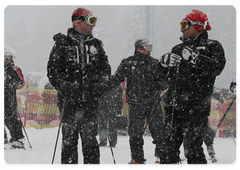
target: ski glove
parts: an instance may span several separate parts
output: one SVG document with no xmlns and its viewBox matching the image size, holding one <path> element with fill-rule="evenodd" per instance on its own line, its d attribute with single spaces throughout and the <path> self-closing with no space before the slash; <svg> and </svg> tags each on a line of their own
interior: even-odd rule
<svg viewBox="0 0 240 170">
<path fill-rule="evenodd" d="M 167 53 L 165 54 L 160 58 L 160 62 L 163 67 L 174 67 L 178 65 L 181 61 L 182 58 L 180 58 L 182 57 L 173 53 Z"/>
<path fill-rule="evenodd" d="M 194 51 L 194 50 L 189 47 L 184 47 L 183 52 L 182 50 L 182 55 L 183 59 L 188 61 L 193 64 L 196 64 L 196 62 L 198 58 L 199 52 Z"/>
</svg>

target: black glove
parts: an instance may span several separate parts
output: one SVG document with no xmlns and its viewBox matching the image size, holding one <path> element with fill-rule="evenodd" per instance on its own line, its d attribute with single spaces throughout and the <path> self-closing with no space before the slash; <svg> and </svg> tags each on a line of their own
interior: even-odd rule
<svg viewBox="0 0 240 170">
<path fill-rule="evenodd" d="M 179 63 L 181 62 L 182 57 L 173 53 L 167 53 L 165 54 L 159 59 L 162 66 L 165 67 L 174 67 Z"/>
<path fill-rule="evenodd" d="M 195 51 L 189 47 L 184 47 L 182 53 L 182 55 L 183 59 L 188 61 L 193 64 L 196 64 L 196 62 L 198 58 L 199 52 Z"/>
</svg>

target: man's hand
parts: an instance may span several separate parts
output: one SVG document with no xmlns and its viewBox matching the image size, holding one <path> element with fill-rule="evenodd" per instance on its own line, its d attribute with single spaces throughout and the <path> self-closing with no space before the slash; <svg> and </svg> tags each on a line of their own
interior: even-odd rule
<svg viewBox="0 0 240 170">
<path fill-rule="evenodd" d="M 182 57 L 177 55 L 173 53 L 167 53 L 160 58 L 160 62 L 163 67 L 174 67 L 178 65 L 181 61 Z"/>
</svg>

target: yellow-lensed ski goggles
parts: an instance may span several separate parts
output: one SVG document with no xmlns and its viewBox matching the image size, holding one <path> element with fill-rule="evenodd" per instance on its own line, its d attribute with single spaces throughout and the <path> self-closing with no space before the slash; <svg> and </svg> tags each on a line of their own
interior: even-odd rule
<svg viewBox="0 0 240 170">
<path fill-rule="evenodd" d="M 180 23 L 180 26 L 182 31 L 187 30 L 190 26 L 199 25 L 203 27 L 204 29 L 204 24 L 202 22 L 198 21 L 193 21 L 189 18 L 187 18 L 191 21 L 190 22 L 186 20 L 182 20 Z"/>
<path fill-rule="evenodd" d="M 93 26 L 95 26 L 97 21 L 97 17 L 91 16 L 73 16 L 72 19 L 72 21 L 77 20 L 81 20 L 85 21 L 88 25 Z"/>
</svg>

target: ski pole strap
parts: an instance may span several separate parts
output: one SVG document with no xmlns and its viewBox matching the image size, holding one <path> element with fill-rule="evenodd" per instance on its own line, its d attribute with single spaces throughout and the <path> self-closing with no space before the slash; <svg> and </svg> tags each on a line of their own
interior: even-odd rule
<svg viewBox="0 0 240 170">
<path fill-rule="evenodd" d="M 236 99 L 236 95 L 234 98 L 227 109 L 225 113 L 223 111 L 224 114 L 217 127 L 215 130 L 216 131 L 217 131 L 223 122 L 228 113 Z"/>
</svg>

